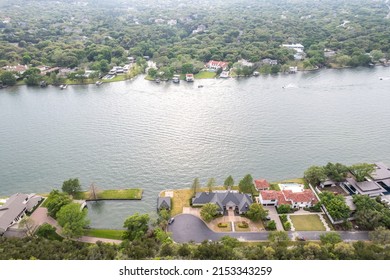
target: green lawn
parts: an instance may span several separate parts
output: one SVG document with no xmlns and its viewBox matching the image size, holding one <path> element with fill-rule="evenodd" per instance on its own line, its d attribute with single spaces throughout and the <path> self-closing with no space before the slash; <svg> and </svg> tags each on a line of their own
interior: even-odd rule
<svg viewBox="0 0 390 280">
<path fill-rule="evenodd" d="M 216 74 L 215 72 L 202 71 L 200 72 L 194 76 L 196 80 L 197 79 L 210 79 L 215 78 Z"/>
<path fill-rule="evenodd" d="M 126 230 L 122 230 L 104 229 L 86 229 L 84 235 L 92 237 L 103 238 L 119 240 L 122 240 L 122 236 L 125 231 Z"/>
<path fill-rule="evenodd" d="M 97 196 L 97 200 L 140 200 L 142 197 L 142 189 L 122 189 L 118 190 L 102 190 L 98 191 Z M 86 200 L 93 199 L 88 191 L 83 191 L 85 192 L 80 192 L 74 195 L 74 199 L 82 199 Z"/>
<path fill-rule="evenodd" d="M 290 215 L 290 218 L 296 231 L 325 231 L 325 228 L 318 215 L 312 215 Z"/>
</svg>

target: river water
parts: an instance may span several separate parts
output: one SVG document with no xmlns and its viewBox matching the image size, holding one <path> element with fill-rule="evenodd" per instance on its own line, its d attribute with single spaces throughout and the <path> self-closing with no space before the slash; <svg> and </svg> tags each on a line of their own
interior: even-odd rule
<svg viewBox="0 0 390 280">
<path fill-rule="evenodd" d="M 20 192 L 46 192 L 60 187 L 63 181 L 77 176 L 85 189 L 93 182 L 102 189 L 139 187 L 144 189 L 143 201 L 90 203 L 89 212 L 93 227 L 120 228 L 125 218 L 135 212 L 149 213 L 154 211 L 158 194 L 162 189 L 190 187 L 194 177 L 199 177 L 203 185 L 212 176 L 220 185 L 229 174 L 238 182 L 248 172 L 255 178 L 263 177 L 271 181 L 302 176 L 305 169 L 311 165 L 323 165 L 330 161 L 348 164 L 379 161 L 390 163 L 390 68 L 366 68 L 302 72 L 292 75 L 263 76 L 250 78 L 198 80 L 190 84 L 183 81 L 179 84 L 165 83 L 158 84 L 146 81 L 141 77 L 128 81 L 101 85 L 69 86 L 65 91 L 55 87 L 35 88 L 23 86 L 0 90 L 0 196 Z"/>
</svg>

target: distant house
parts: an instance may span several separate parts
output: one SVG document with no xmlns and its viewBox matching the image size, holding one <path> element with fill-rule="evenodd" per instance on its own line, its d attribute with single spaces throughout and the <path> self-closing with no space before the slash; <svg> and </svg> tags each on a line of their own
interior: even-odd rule
<svg viewBox="0 0 390 280">
<path fill-rule="evenodd" d="M 299 53 L 304 52 L 304 46 L 301 44 L 284 44 L 281 46 L 289 49 L 293 49 Z"/>
<path fill-rule="evenodd" d="M 260 191 L 261 190 L 267 190 L 271 187 L 270 186 L 269 182 L 265 179 L 256 179 L 258 180 L 254 180 L 255 185 L 256 189 Z"/>
<path fill-rule="evenodd" d="M 32 211 L 35 206 L 42 200 L 42 197 L 32 194 L 28 195 L 26 194 L 16 193 L 7 199 L 4 205 L 0 206 L 0 235 L 4 234 L 8 229 L 10 227 L 21 220 L 24 216 L 26 212 Z"/>
<path fill-rule="evenodd" d="M 221 68 L 224 72 L 228 67 L 228 62 L 218 61 L 210 60 L 205 66 L 207 69 L 215 71 Z"/>
<path fill-rule="evenodd" d="M 206 26 L 202 24 L 200 25 L 198 25 L 197 29 L 193 30 L 192 33 L 193 34 L 202 33 L 206 31 Z"/>
<path fill-rule="evenodd" d="M 177 20 L 173 19 L 169 20 L 167 22 L 168 25 L 173 26 L 177 24 Z"/>
<path fill-rule="evenodd" d="M 189 82 L 193 82 L 194 80 L 194 75 L 192 74 L 186 74 L 186 81 Z"/>
<path fill-rule="evenodd" d="M 248 211 L 250 206 L 253 202 L 251 195 L 247 194 L 243 194 L 236 191 L 221 191 L 219 192 L 203 192 L 197 193 L 195 197 L 192 200 L 192 206 L 202 206 L 208 203 L 212 203 L 218 206 L 218 213 L 223 215 L 226 210 L 233 210 L 239 214 L 244 214 Z"/>
<path fill-rule="evenodd" d="M 268 206 L 272 205 L 276 207 L 280 205 L 291 205 L 292 208 L 311 207 L 317 203 L 318 203 L 318 200 L 313 192 L 309 189 L 304 189 L 301 191 L 284 190 L 280 191 L 270 190 L 266 190 L 260 191 L 259 196 L 259 200 L 262 205 Z"/>
<path fill-rule="evenodd" d="M 244 59 L 240 59 L 242 60 L 237 61 L 237 65 L 244 67 L 246 66 L 247 67 L 253 67 L 254 64 L 253 63 L 248 61 Z"/>
<path fill-rule="evenodd" d="M 272 65 L 270 66 L 274 65 L 277 65 L 278 63 L 278 61 L 273 59 L 267 58 L 263 59 L 261 62 L 263 63 L 261 64 L 268 65 Z"/>
<path fill-rule="evenodd" d="M 171 198 L 169 197 L 159 197 L 157 203 L 157 210 L 159 211 L 163 209 L 167 210 L 171 210 Z"/>
<path fill-rule="evenodd" d="M 17 72 L 19 74 L 23 74 L 27 69 L 28 71 L 28 66 L 26 65 L 16 65 L 14 66 L 5 66 L 2 68 L 6 71 Z"/>
</svg>

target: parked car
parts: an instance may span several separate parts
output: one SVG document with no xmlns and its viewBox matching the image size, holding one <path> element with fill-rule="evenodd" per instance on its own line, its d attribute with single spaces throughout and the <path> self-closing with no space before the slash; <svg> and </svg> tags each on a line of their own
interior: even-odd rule
<svg viewBox="0 0 390 280">
<path fill-rule="evenodd" d="M 299 241 L 305 241 L 307 240 L 303 237 L 297 237 L 296 239 Z"/>
<path fill-rule="evenodd" d="M 269 217 L 268 215 L 265 219 L 265 220 L 270 221 L 271 219 L 270 215 Z"/>
<path fill-rule="evenodd" d="M 174 222 L 174 218 L 173 217 L 168 220 L 168 224 L 172 224 Z"/>
</svg>

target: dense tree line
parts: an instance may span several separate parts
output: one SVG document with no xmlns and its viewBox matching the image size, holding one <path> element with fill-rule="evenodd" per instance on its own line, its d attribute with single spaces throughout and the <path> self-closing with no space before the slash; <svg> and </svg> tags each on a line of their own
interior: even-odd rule
<svg viewBox="0 0 390 280">
<path fill-rule="evenodd" d="M 236 238 L 224 237 L 218 242 L 205 241 L 200 244 L 187 243 L 183 244 L 178 244 L 170 242 L 162 242 L 156 238 L 156 234 L 149 232 L 144 236 L 131 241 L 127 240 L 118 245 L 112 245 L 99 242 L 95 244 L 89 244 L 68 240 L 59 241 L 42 238 L 32 237 L 22 239 L 12 238 L 0 238 L 0 259 L 31 259 L 54 260 L 63 260 L 67 259 L 76 260 L 90 259 L 95 260 L 134 259 L 188 259 L 219 260 L 239 259 L 260 260 L 264 259 L 271 260 L 291 260 L 324 259 L 332 260 L 343 259 L 377 260 L 390 260 L 390 251 L 388 247 L 390 236 L 387 229 L 373 238 L 374 242 L 365 242 L 361 241 L 350 243 L 342 242 L 338 234 L 331 233 L 321 236 L 321 242 L 289 242 L 286 232 L 273 232 L 270 236 L 269 241 L 259 244 L 247 244 L 239 242 Z"/>
<path fill-rule="evenodd" d="M 293 60 L 294 51 L 279 46 L 283 43 L 303 43 L 307 56 L 302 63 L 304 68 L 327 66 L 353 66 L 366 65 L 389 56 L 390 38 L 390 21 L 386 17 L 389 11 L 384 2 L 363 0 L 353 1 L 311 1 L 307 0 L 295 1 L 262 1 L 252 0 L 243 2 L 238 0 L 220 1 L 208 1 L 200 0 L 188 2 L 184 5 L 177 5 L 176 1 L 157 1 L 152 4 L 144 1 L 113 1 L 107 4 L 100 1 L 84 1 L 88 4 L 83 7 L 82 2 L 64 1 L 59 5 L 57 1 L 33 1 L 21 0 L 9 2 L 0 12 L 0 67 L 9 64 L 30 64 L 34 66 L 45 64 L 66 67 L 87 67 L 105 72 L 111 66 L 127 63 L 127 56 L 141 57 L 149 56 L 168 72 L 186 72 L 189 68 L 194 72 L 199 71 L 203 63 L 211 59 L 229 61 L 231 67 L 238 59 L 246 59 L 255 63 L 265 58 L 277 59 L 279 64 L 286 65 L 297 63 Z M 285 67 L 265 65 L 263 70 L 267 73 L 286 69 Z M 324 48 L 336 51 L 333 57 L 325 57 Z"/>
</svg>

